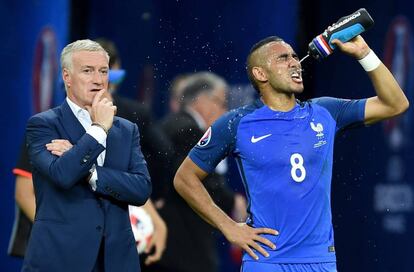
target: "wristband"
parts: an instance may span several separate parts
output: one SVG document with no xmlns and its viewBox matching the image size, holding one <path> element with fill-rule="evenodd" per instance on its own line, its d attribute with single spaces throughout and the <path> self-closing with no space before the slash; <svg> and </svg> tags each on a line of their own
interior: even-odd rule
<svg viewBox="0 0 414 272">
<path fill-rule="evenodd" d="M 103 129 L 106 134 L 108 135 L 108 129 L 103 125 L 99 123 L 95 122 L 90 125 L 95 126 L 97 126 Z"/>
<path fill-rule="evenodd" d="M 379 66 L 381 63 L 381 61 L 373 51 L 371 50 L 368 55 L 358 61 L 367 73 L 374 70 L 379 67 Z"/>
</svg>

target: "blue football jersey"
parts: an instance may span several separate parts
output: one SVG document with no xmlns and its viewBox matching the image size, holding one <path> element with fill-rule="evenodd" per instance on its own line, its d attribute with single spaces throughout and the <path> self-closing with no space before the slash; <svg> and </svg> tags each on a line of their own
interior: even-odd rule
<svg viewBox="0 0 414 272">
<path fill-rule="evenodd" d="M 253 227 L 266 227 L 280 231 L 278 236 L 263 235 L 277 246 L 275 250 L 263 245 L 270 255 L 267 259 L 258 253 L 260 262 L 281 263 L 304 263 L 331 262 L 336 260 L 334 246 L 330 198 L 334 140 L 337 132 L 354 125 L 363 123 L 366 100 L 351 100 L 323 97 L 304 102 L 297 102 L 294 108 L 287 112 L 274 111 L 257 99 L 254 104 L 235 109 L 218 119 L 206 132 L 202 138 L 189 154 L 190 159 L 206 172 L 213 172 L 216 165 L 227 156 L 233 156 L 236 160 L 248 199 L 248 218 L 247 223 Z M 248 254 L 244 254 L 243 261 L 253 260 Z"/>
</svg>

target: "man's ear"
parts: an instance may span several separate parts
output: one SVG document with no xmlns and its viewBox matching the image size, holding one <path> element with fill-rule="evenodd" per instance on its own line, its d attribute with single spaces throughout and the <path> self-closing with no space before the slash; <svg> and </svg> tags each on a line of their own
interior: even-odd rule
<svg viewBox="0 0 414 272">
<path fill-rule="evenodd" d="M 255 66 L 255 67 L 252 68 L 252 73 L 254 77 L 257 81 L 264 82 L 266 82 L 268 80 L 267 75 L 263 68 Z"/>
<path fill-rule="evenodd" d="M 62 72 L 62 76 L 63 80 L 67 86 L 70 86 L 71 82 L 71 78 L 69 70 L 67 68 L 63 68 Z"/>
</svg>

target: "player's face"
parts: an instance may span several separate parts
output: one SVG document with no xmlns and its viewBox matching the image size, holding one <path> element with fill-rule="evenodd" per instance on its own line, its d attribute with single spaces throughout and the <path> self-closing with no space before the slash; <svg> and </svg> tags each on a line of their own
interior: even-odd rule
<svg viewBox="0 0 414 272">
<path fill-rule="evenodd" d="M 87 105 L 91 105 L 96 93 L 102 89 L 108 89 L 108 72 L 109 68 L 108 63 L 108 59 L 105 53 L 101 51 L 81 51 L 72 53 L 72 65 L 71 69 L 64 68 L 63 75 L 67 88 L 67 95 L 74 103 L 83 108 Z"/>
<path fill-rule="evenodd" d="M 301 65 L 298 57 L 289 44 L 282 42 L 273 42 L 268 44 L 267 53 L 266 70 L 268 77 L 268 81 L 271 86 L 273 90 L 286 93 L 301 93 L 304 89 L 301 70 Z"/>
</svg>

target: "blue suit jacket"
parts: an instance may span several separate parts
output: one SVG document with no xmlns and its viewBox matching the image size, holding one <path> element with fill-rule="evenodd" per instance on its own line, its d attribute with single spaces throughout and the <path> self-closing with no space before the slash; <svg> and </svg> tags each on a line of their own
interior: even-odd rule
<svg viewBox="0 0 414 272">
<path fill-rule="evenodd" d="M 140 271 L 138 256 L 128 214 L 128 204 L 143 205 L 151 193 L 151 184 L 146 164 L 140 149 L 138 127 L 125 119 L 116 117 L 107 137 L 105 162 L 102 167 L 96 166 L 98 176 L 96 192 L 92 191 L 87 179 L 89 171 L 99 155 L 105 148 L 86 132 L 65 101 L 61 106 L 38 114 L 30 118 L 26 131 L 29 155 L 34 168 L 33 177 L 36 199 L 36 215 L 22 271 L 91 271 L 95 264 L 101 242 L 104 244 L 105 271 Z M 51 154 L 44 146 L 54 139 L 67 139 L 73 144 L 72 148 L 60 157 Z"/>
</svg>

